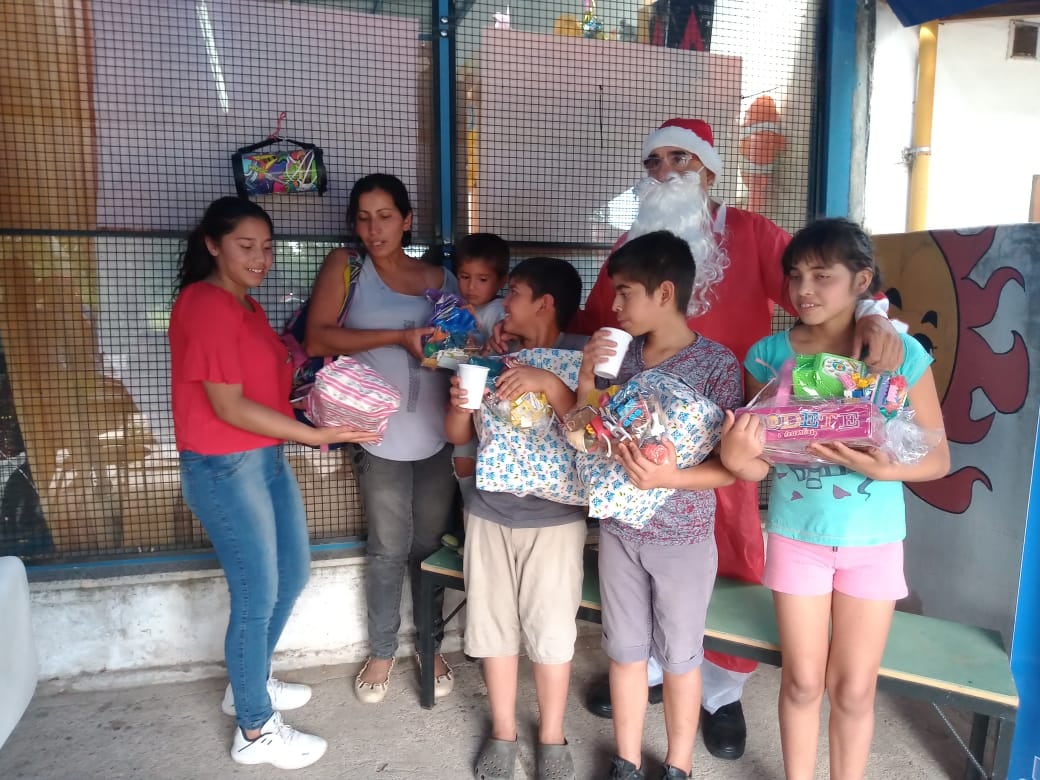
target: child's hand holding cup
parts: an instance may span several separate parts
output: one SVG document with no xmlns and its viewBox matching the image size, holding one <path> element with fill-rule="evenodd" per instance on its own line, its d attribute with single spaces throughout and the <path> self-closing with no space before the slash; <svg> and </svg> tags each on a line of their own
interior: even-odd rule
<svg viewBox="0 0 1040 780">
<path fill-rule="evenodd" d="M 452 390 L 453 404 L 460 395 L 463 399 L 455 405 L 460 409 L 473 411 L 480 408 L 489 372 L 489 367 L 465 363 L 460 363 L 458 367 L 458 379 L 456 384 L 458 391 Z"/>
<path fill-rule="evenodd" d="M 621 365 L 630 344 L 633 338 L 631 334 L 621 329 L 610 327 L 601 328 L 598 332 L 604 335 L 614 345 L 614 354 L 600 358 L 594 365 L 593 373 L 598 377 L 610 380 L 616 379 L 620 371 Z"/>
</svg>

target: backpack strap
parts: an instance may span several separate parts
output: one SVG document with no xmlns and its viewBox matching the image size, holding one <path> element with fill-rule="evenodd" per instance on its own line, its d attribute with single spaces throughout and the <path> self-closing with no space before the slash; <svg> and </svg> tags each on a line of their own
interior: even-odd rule
<svg viewBox="0 0 1040 780">
<path fill-rule="evenodd" d="M 344 269 L 344 299 L 337 322 L 339 326 L 343 327 L 353 297 L 356 290 L 356 283 L 365 261 L 365 255 L 351 249 L 347 249 L 348 255 L 348 262 Z"/>
</svg>

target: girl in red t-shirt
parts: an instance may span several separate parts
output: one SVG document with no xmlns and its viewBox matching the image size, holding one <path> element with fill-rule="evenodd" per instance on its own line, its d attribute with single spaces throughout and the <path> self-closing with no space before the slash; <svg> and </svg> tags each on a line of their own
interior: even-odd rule
<svg viewBox="0 0 1040 780">
<path fill-rule="evenodd" d="M 271 656 L 297 598 L 308 579 L 310 563 L 308 531 L 299 487 L 283 452 L 286 439 L 311 445 L 373 441 L 376 435 L 343 428 L 312 428 L 296 420 L 288 403 L 292 371 L 287 350 L 273 330 L 262 308 L 246 291 L 261 284 L 272 265 L 272 220 L 262 208 L 244 199 L 228 196 L 212 203 L 189 238 L 181 262 L 169 331 L 172 365 L 172 403 L 184 498 L 207 532 L 227 578 L 231 608 L 224 649 L 230 682 L 223 701 L 224 712 L 236 716 L 238 725 L 231 750 L 232 759 L 243 764 L 269 763 L 284 769 L 304 767 L 321 758 L 327 746 L 324 739 L 296 731 L 282 722 L 280 711 L 302 706 L 312 695 L 308 686 L 284 683 L 271 677 Z"/>
</svg>

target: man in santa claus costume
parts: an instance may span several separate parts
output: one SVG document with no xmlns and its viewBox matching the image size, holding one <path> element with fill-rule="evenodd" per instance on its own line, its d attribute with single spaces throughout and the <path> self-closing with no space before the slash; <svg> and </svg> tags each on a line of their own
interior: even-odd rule
<svg viewBox="0 0 1040 780">
<path fill-rule="evenodd" d="M 794 314 L 780 260 L 791 236 L 761 215 L 713 201 L 708 193 L 723 169 L 710 126 L 700 119 L 670 119 L 648 135 L 641 150 L 647 176 L 635 187 L 639 202 L 638 216 L 629 231 L 618 240 L 615 249 L 631 238 L 658 230 L 668 230 L 689 242 L 697 265 L 688 322 L 693 330 L 730 348 L 742 364 L 751 345 L 771 332 L 774 303 Z M 738 759 L 745 751 L 746 726 L 741 704 L 744 683 L 757 664 L 753 662 L 709 651 L 705 653 L 701 722 L 705 746 L 715 757 Z M 764 567 L 764 546 L 758 507 L 758 485 L 739 481 L 718 491 L 715 529 L 719 576 L 760 583 Z M 887 299 L 859 303 L 856 352 L 866 349 L 866 363 L 879 370 L 897 370 L 903 358 L 899 335 L 887 318 Z M 584 308 L 573 320 L 567 332 L 590 334 L 599 328 L 619 326 L 612 308 L 615 294 L 604 263 Z M 592 687 L 588 700 L 589 710 L 603 717 L 613 716 L 606 677 Z M 649 699 L 653 704 L 661 701 L 662 670 L 652 657 L 649 666 Z"/>
</svg>

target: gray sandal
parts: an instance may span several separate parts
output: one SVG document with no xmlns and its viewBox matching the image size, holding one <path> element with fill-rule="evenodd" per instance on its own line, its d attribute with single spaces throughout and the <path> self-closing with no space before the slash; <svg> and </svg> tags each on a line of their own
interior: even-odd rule
<svg viewBox="0 0 1040 780">
<path fill-rule="evenodd" d="M 576 776 L 573 759 L 567 741 L 562 745 L 553 745 L 539 744 L 537 762 L 537 780 L 575 780 Z"/>
<path fill-rule="evenodd" d="M 517 740 L 509 741 L 488 738 L 478 757 L 475 767 L 474 776 L 476 780 L 512 780 L 519 747 Z"/>
</svg>

